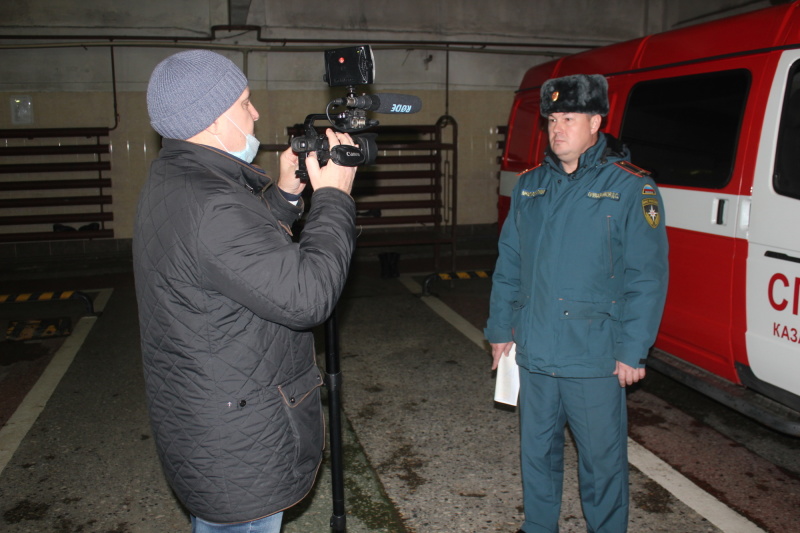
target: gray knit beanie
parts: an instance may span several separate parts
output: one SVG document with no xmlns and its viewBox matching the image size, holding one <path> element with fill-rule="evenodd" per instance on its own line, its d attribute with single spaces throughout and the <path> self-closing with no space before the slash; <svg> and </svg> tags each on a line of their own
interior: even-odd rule
<svg viewBox="0 0 800 533">
<path fill-rule="evenodd" d="M 150 78 L 147 93 L 147 105 L 152 127 L 163 137 L 185 140 L 192 137 L 209 126 L 236 102 L 248 85 L 247 79 L 242 72 L 232 61 L 217 53 L 206 50 L 190 50 L 177 53 L 167 58 L 157 65 Z"/>
</svg>

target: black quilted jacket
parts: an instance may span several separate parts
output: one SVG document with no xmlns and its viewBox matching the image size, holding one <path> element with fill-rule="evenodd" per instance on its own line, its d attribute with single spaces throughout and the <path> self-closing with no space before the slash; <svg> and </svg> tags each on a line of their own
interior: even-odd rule
<svg viewBox="0 0 800 533">
<path fill-rule="evenodd" d="M 282 510 L 300 501 L 311 488 L 323 453 L 324 431 L 319 395 L 322 379 L 315 363 L 312 328 L 329 317 L 344 285 L 354 245 L 355 203 L 349 195 L 329 187 L 314 192 L 311 208 L 299 242 L 293 243 L 288 231 L 303 209 L 287 202 L 261 171 L 221 152 L 184 141 L 166 139 L 140 197 L 133 242 L 134 266 L 147 397 L 155 443 L 166 475 L 176 494 L 192 514 L 212 522 L 226 523 L 253 520 Z"/>
</svg>

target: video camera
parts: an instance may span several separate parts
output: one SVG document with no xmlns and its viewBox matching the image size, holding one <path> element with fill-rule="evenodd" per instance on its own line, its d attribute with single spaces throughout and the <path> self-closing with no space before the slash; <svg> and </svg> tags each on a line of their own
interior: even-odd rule
<svg viewBox="0 0 800 533">
<path fill-rule="evenodd" d="M 374 83 L 374 62 L 370 46 L 364 45 L 325 51 L 325 74 L 323 78 L 330 87 L 347 86 L 347 96 L 329 101 L 324 114 L 309 114 L 303 125 L 304 135 L 295 137 L 291 140 L 292 150 L 299 155 L 299 167 L 296 174 L 301 181 L 308 181 L 305 159 L 308 153 L 315 152 L 321 167 L 331 160 L 340 166 L 356 166 L 374 163 L 377 156 L 376 133 L 354 134 L 380 124 L 377 120 L 367 118 L 367 112 L 408 114 L 418 112 L 422 106 L 421 100 L 416 96 L 397 94 L 355 95 L 355 85 Z M 315 120 L 327 119 L 334 129 L 351 134 L 356 146 L 338 145 L 331 149 L 326 136 L 317 132 L 314 126 Z"/>
</svg>

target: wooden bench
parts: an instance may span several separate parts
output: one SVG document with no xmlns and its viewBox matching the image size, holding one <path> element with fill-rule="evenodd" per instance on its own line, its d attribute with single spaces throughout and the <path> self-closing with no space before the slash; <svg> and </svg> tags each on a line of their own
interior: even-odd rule
<svg viewBox="0 0 800 533">
<path fill-rule="evenodd" d="M 76 239 L 113 238 L 113 229 L 106 228 L 106 223 L 114 219 L 109 207 L 112 203 L 112 196 L 108 192 L 111 186 L 108 142 L 109 128 L 75 128 L 71 129 L 18 129 L 0 130 L 0 139 L 6 139 L 5 146 L 0 147 L 0 192 L 4 193 L 0 199 L 0 210 L 10 214 L 0 216 L 0 226 L 30 227 L 30 231 L 0 232 L 0 242 L 11 242 Z M 41 225 L 51 224 L 54 231 L 42 231 Z M 27 144 L 42 139 L 46 139 L 45 144 Z M 25 214 L 18 213 L 24 208 Z"/>
<path fill-rule="evenodd" d="M 450 247 L 451 269 L 455 269 L 457 208 L 457 124 L 451 116 L 442 116 L 432 125 L 377 126 L 368 131 L 377 134 L 378 154 L 374 165 L 359 168 L 352 192 L 357 208 L 356 223 L 361 232 L 357 241 L 357 247 L 384 248 L 406 246 L 431 245 L 434 249 L 434 261 L 438 271 L 443 246 Z M 286 129 L 290 137 L 304 134 L 301 124 Z M 262 146 L 263 149 L 280 149 L 286 146 Z M 320 133 L 326 128 L 318 127 Z"/>
</svg>

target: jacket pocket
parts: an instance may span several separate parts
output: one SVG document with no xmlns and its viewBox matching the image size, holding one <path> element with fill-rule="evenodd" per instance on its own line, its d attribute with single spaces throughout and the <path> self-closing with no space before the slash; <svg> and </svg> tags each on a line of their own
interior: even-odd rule
<svg viewBox="0 0 800 533">
<path fill-rule="evenodd" d="M 524 317 L 525 317 L 526 305 L 515 301 L 512 305 L 511 327 L 512 331 L 512 338 L 517 347 L 518 352 L 523 353 L 526 343 L 526 336 L 523 332 L 530 328 L 524 327 L 526 323 Z"/>
<path fill-rule="evenodd" d="M 320 397 L 320 388 L 322 384 L 322 379 L 319 369 L 313 364 L 308 370 L 293 380 L 283 384 L 278 387 L 282 400 L 283 409 L 288 420 L 290 426 L 295 448 L 293 473 L 298 477 L 303 477 L 317 468 L 321 459 L 324 442 L 324 425 Z"/>
<path fill-rule="evenodd" d="M 567 358 L 578 359 L 612 356 L 618 327 L 619 309 L 617 302 L 592 302 L 558 299 L 559 325 L 558 352 Z"/>
<path fill-rule="evenodd" d="M 614 227 L 614 222 L 611 215 L 606 215 L 606 234 L 605 238 L 606 242 L 606 249 L 605 264 L 608 271 L 608 278 L 615 278 L 616 273 L 614 268 L 615 256 L 614 252 L 615 248 L 614 243 L 614 236 L 616 233 Z"/>
</svg>

